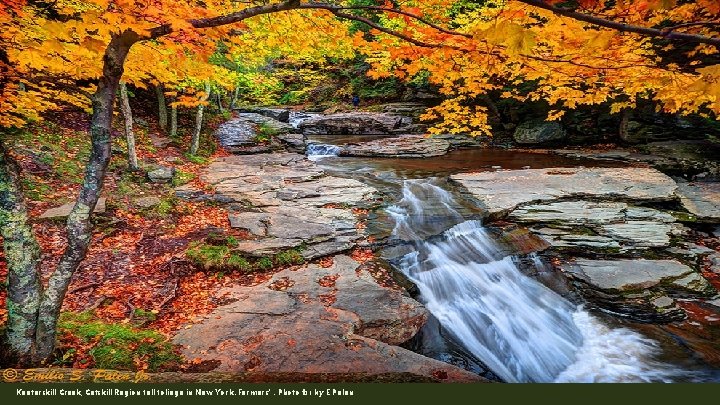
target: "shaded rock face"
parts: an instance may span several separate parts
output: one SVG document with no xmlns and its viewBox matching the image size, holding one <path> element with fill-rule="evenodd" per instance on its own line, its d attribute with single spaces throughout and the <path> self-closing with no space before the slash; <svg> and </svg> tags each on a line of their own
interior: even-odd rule
<svg viewBox="0 0 720 405">
<path fill-rule="evenodd" d="M 655 142 L 633 148 L 598 151 L 575 150 L 567 149 L 553 150 L 553 153 L 565 156 L 601 160 L 611 160 L 646 163 L 663 172 L 672 175 L 705 182 L 720 181 L 720 163 L 717 158 L 720 153 L 720 145 L 706 140 L 692 140 L 676 141 Z"/>
<path fill-rule="evenodd" d="M 335 256 L 333 266 L 328 269 L 313 265 L 294 270 L 289 269 L 279 272 L 266 282 L 252 287 L 233 287 L 222 292 L 225 299 L 234 300 L 231 304 L 218 308 L 201 322 L 189 329 L 183 329 L 174 337 L 174 342 L 183 345 L 185 357 L 220 361 L 217 371 L 272 373 L 276 372 L 381 374 L 390 373 L 406 373 L 448 381 L 481 381 L 481 377 L 444 363 L 423 356 L 393 345 L 401 343 L 414 336 L 427 319 L 427 312 L 422 305 L 400 292 L 379 286 L 367 273 L 358 270 L 359 263 L 346 256 Z"/>
<path fill-rule="evenodd" d="M 379 139 L 367 142 L 351 144 L 346 144 L 342 149 L 339 156 L 380 157 L 388 157 L 417 158 L 439 156 L 446 154 L 449 150 L 450 146 L 449 142 L 445 140 L 421 135 L 406 135 L 397 137 Z"/>
<path fill-rule="evenodd" d="M 565 130 L 559 122 L 551 121 L 530 121 L 519 124 L 515 131 L 512 138 L 519 144 L 528 145 L 533 145 L 547 143 L 556 141 L 560 141 L 566 138 L 567 134 Z"/>
<path fill-rule="evenodd" d="M 234 110 L 243 113 L 252 113 L 261 115 L 284 123 L 288 123 L 290 118 L 290 110 L 282 108 L 262 107 L 249 107 L 237 108 Z"/>
<path fill-rule="evenodd" d="M 213 199 L 229 204 L 229 219 L 232 227 L 248 230 L 255 239 L 240 242 L 238 249 L 246 255 L 261 256 L 302 247 L 302 255 L 309 259 L 352 249 L 365 233 L 356 226 L 357 219 L 351 211 L 351 207 L 372 205 L 376 190 L 355 180 L 324 175 L 324 171 L 301 155 L 290 153 L 233 156 L 219 159 L 212 163 L 201 176 L 202 180 L 215 186 L 216 192 Z M 178 188 L 178 195 L 200 198 L 187 188 Z"/>
<path fill-rule="evenodd" d="M 302 121 L 297 127 L 304 135 L 342 135 L 357 134 L 370 135 L 379 134 L 408 133 L 407 128 L 413 125 L 413 121 L 410 117 L 381 113 L 359 112 L 354 112 L 350 113 L 343 113 L 315 116 Z"/>
</svg>

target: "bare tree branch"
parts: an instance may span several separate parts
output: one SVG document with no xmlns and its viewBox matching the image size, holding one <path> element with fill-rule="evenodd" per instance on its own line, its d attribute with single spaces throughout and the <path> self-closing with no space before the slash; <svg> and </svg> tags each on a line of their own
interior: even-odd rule
<svg viewBox="0 0 720 405">
<path fill-rule="evenodd" d="M 720 38 L 716 38 L 699 35 L 673 31 L 672 29 L 660 29 L 627 24 L 613 21 L 568 9 L 553 6 L 547 3 L 543 0 L 517 0 L 523 3 L 536 7 L 551 11 L 555 14 L 568 17 L 577 20 L 623 32 L 630 32 L 650 37 L 664 38 L 668 40 L 707 44 L 720 48 Z"/>
</svg>

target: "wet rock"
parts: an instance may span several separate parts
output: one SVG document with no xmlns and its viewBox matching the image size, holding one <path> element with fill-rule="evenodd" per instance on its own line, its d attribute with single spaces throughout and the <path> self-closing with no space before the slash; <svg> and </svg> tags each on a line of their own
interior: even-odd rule
<svg viewBox="0 0 720 405">
<path fill-rule="evenodd" d="M 563 266 L 563 270 L 572 272 L 574 276 L 583 280 L 594 288 L 611 292 L 624 293 L 647 289 L 658 286 L 659 284 L 672 282 L 694 273 L 691 268 L 675 260 L 647 260 L 641 259 L 633 260 L 629 259 L 619 260 L 600 260 L 578 259 L 573 263 Z"/>
<path fill-rule="evenodd" d="M 217 308 L 200 323 L 179 332 L 172 341 L 183 346 L 185 357 L 220 362 L 217 371 L 271 373 L 278 372 L 317 373 L 360 373 L 368 375 L 388 373 L 405 373 L 448 381 L 482 381 L 481 377 L 452 366 L 392 345 L 407 340 L 417 332 L 427 318 L 427 311 L 418 303 L 401 292 L 381 287 L 364 271 L 357 272 L 359 264 L 346 256 L 336 256 L 332 267 L 325 269 L 313 264 L 297 270 L 283 270 L 264 283 L 250 287 L 234 287 L 221 292 L 225 298 L 236 300 L 231 304 Z"/>
<path fill-rule="evenodd" d="M 674 280 L 671 285 L 682 290 L 686 290 L 689 292 L 709 296 L 717 294 L 717 290 L 703 277 L 698 273 L 691 273 L 681 278 Z"/>
<path fill-rule="evenodd" d="M 61 206 L 49 209 L 44 212 L 40 216 L 41 219 L 55 219 L 66 218 L 70 213 L 76 202 L 71 202 Z M 94 213 L 102 213 L 106 212 L 106 198 L 98 198 L 97 204 L 95 208 Z"/>
<path fill-rule="evenodd" d="M 571 198 L 571 197 L 601 199 L 617 201 L 669 201 L 674 199 L 677 186 L 674 180 L 654 169 L 634 168 L 565 168 L 535 169 L 457 174 L 450 176 L 451 180 L 465 187 L 468 191 L 492 217 L 501 217 L 524 204 Z"/>
<path fill-rule="evenodd" d="M 679 182 L 677 192 L 684 207 L 699 220 L 710 222 L 720 222 L 720 182 L 707 183 L 695 182 L 691 183 Z"/>
<path fill-rule="evenodd" d="M 375 134 L 385 134 L 400 133 L 404 132 L 404 128 L 413 124 L 412 118 L 408 117 L 381 113 L 359 112 L 352 112 L 348 113 L 344 113 L 321 115 L 309 118 L 299 123 L 298 128 L 306 135 L 339 135 L 362 134 L 370 135 Z"/>
<path fill-rule="evenodd" d="M 380 157 L 390 157 L 417 158 L 439 156 L 446 154 L 450 147 L 450 143 L 445 140 L 432 137 L 426 137 L 422 135 L 406 135 L 401 137 L 383 138 L 367 142 L 345 145 L 340 153 L 341 156 Z"/>
<path fill-rule="evenodd" d="M 541 144 L 565 139 L 567 135 L 566 131 L 559 122 L 551 121 L 529 121 L 520 124 L 514 131 L 513 138 L 518 144 L 531 145 Z"/>
<path fill-rule="evenodd" d="M 531 253 L 544 251 L 551 246 L 546 240 L 538 236 L 527 228 L 515 225 L 500 227 L 491 227 L 487 229 L 496 234 L 497 240 L 508 246 L 511 250 L 506 253 L 511 255 L 519 254 L 526 255 Z"/>
<path fill-rule="evenodd" d="M 229 219 L 232 227 L 246 229 L 256 237 L 252 240 L 239 242 L 238 250 L 246 255 L 255 256 L 271 255 L 289 249 L 300 249 L 303 257 L 310 259 L 351 249 L 364 237 L 364 231 L 356 226 L 357 219 L 351 211 L 353 207 L 371 205 L 376 191 L 356 180 L 324 175 L 324 171 L 301 155 L 289 153 L 275 153 L 271 154 L 234 156 L 217 159 L 201 175 L 201 179 L 215 187 L 214 198 L 230 204 Z"/>
<path fill-rule="evenodd" d="M 560 267 L 572 276 L 580 291 L 586 299 L 600 307 L 640 322 L 665 323 L 684 319 L 686 315 L 674 302 L 673 297 L 683 298 L 694 297 L 711 297 L 718 293 L 699 273 L 694 272 L 691 268 L 675 260 L 645 260 L 641 259 L 599 260 L 578 259 Z"/>
<path fill-rule="evenodd" d="M 156 183 L 169 183 L 174 176 L 175 172 L 175 167 L 160 167 L 147 173 L 148 178 L 151 182 Z"/>
<path fill-rule="evenodd" d="M 290 110 L 281 108 L 261 107 L 255 106 L 253 107 L 249 107 L 237 108 L 234 110 L 243 113 L 253 113 L 268 117 L 283 123 L 288 123 L 290 116 Z"/>
</svg>

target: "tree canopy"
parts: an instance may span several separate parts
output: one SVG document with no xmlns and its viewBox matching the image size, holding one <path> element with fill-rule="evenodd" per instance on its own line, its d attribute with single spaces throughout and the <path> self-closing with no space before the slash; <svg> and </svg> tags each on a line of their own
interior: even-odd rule
<svg viewBox="0 0 720 405">
<path fill-rule="evenodd" d="M 273 56 L 322 59 L 332 56 L 350 56 L 354 51 L 368 55 L 373 66 L 370 75 L 410 78 L 424 71 L 448 98 L 426 117 L 443 119 L 434 132 L 489 133 L 486 109 L 476 98 L 493 91 L 501 97 L 522 100 L 545 100 L 553 107 L 548 119 L 555 119 L 579 105 L 611 102 L 613 113 L 632 106 L 639 98 L 654 99 L 664 111 L 716 115 L 720 110 L 720 66 L 718 60 L 720 6 L 715 1 L 629 0 L 618 1 L 596 0 L 571 1 L 511 0 L 377 2 L 373 1 L 315 2 L 157 1 L 61 0 L 53 3 L 4 1 L 2 40 L 7 62 L 16 72 L 14 76 L 5 71 L 2 125 L 19 125 L 26 119 L 38 119 L 38 112 L 66 103 L 89 107 L 88 97 L 102 73 L 103 55 L 112 35 L 124 35 L 134 43 L 125 65 L 124 81 L 141 86 L 158 82 L 191 90 L 182 101 L 190 105 L 198 100 L 199 82 L 211 81 L 233 89 L 233 76 L 210 62 L 222 41 L 227 55 L 247 66 L 258 65 Z M 350 33 L 348 19 L 372 29 Z"/>
</svg>

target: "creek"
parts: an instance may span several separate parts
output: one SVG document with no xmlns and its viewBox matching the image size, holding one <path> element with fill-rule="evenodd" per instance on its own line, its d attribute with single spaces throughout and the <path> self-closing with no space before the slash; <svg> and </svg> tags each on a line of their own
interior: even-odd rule
<svg viewBox="0 0 720 405">
<path fill-rule="evenodd" d="M 552 272 L 540 257 L 533 254 L 523 257 L 510 251 L 481 223 L 482 212 L 446 179 L 452 173 L 505 169 L 618 165 L 524 152 L 480 149 L 458 150 L 437 158 L 410 159 L 337 157 L 337 144 L 360 141 L 366 137 L 338 137 L 326 136 L 309 139 L 308 157 L 333 175 L 358 179 L 377 188 L 385 196 L 383 205 L 369 225 L 382 239 L 386 247 L 381 252 L 395 270 L 409 279 L 417 288 L 416 298 L 424 304 L 433 317 L 409 345 L 415 351 L 465 368 L 493 379 L 508 382 L 664 382 L 717 380 L 717 374 L 692 359 L 680 344 L 669 339 L 656 340 L 641 332 L 642 328 L 602 312 L 590 309 L 575 293 L 560 290 L 536 275 Z"/>
</svg>

